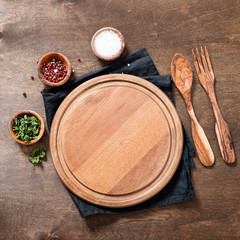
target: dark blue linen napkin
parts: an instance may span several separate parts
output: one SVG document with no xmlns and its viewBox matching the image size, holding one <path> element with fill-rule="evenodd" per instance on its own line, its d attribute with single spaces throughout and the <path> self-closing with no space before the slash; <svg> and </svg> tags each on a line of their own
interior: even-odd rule
<svg viewBox="0 0 240 240">
<path fill-rule="evenodd" d="M 145 48 L 143 48 L 103 68 L 78 77 L 62 86 L 43 91 L 42 93 L 44 102 L 48 128 L 50 129 L 54 115 L 62 101 L 70 92 L 81 84 L 88 80 L 101 75 L 116 73 L 121 73 L 134 75 L 146 79 L 161 89 L 170 99 L 174 103 L 172 92 L 170 75 L 160 76 L 150 56 Z M 184 144 L 182 157 L 180 163 L 176 172 L 171 180 L 160 192 L 150 199 L 140 204 L 131 207 L 121 208 L 110 208 L 98 206 L 85 201 L 77 196 L 69 190 L 68 190 L 71 197 L 79 210 L 82 217 L 100 213 L 120 213 L 128 211 L 133 211 L 153 207 L 158 207 L 170 204 L 187 201 L 194 198 L 194 191 L 191 179 L 191 169 L 195 166 L 193 160 L 194 148 L 184 129 L 183 128 L 184 138 Z"/>
</svg>

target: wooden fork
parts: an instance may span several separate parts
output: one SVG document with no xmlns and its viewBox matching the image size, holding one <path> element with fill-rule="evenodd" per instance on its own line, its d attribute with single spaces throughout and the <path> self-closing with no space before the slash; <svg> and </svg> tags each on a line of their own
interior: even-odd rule
<svg viewBox="0 0 240 240">
<path fill-rule="evenodd" d="M 192 51 L 194 62 L 195 67 L 201 84 L 205 90 L 209 97 L 213 110 L 216 121 L 215 125 L 215 129 L 221 153 L 223 158 L 226 163 L 231 163 L 235 162 L 235 155 L 231 137 L 228 125 L 227 125 L 222 116 L 216 99 L 214 88 L 214 79 L 215 79 L 207 49 L 205 46 L 205 54 L 204 52 L 201 46 L 201 54 L 196 47 L 196 56 L 193 49 Z"/>
</svg>

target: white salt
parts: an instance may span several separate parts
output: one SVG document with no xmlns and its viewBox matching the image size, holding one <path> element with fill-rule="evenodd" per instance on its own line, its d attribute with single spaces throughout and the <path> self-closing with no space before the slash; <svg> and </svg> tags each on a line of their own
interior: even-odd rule
<svg viewBox="0 0 240 240">
<path fill-rule="evenodd" d="M 97 36 L 94 43 L 95 44 L 95 48 L 98 54 L 104 57 L 112 57 L 118 54 L 121 49 L 121 44 L 122 46 L 121 40 L 117 34 L 111 30 L 108 30 L 104 31 Z"/>
</svg>

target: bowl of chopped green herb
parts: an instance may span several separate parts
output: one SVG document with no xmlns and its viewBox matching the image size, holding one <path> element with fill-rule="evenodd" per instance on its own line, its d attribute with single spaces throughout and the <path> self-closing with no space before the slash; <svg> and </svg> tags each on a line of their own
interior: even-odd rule
<svg viewBox="0 0 240 240">
<path fill-rule="evenodd" d="M 39 141 L 43 135 L 44 131 L 44 122 L 41 116 L 37 113 L 33 111 L 27 110 L 23 110 L 23 111 L 16 113 L 12 118 L 10 122 L 10 133 L 14 140 L 21 144 L 26 145 L 30 145 L 35 143 Z"/>
</svg>

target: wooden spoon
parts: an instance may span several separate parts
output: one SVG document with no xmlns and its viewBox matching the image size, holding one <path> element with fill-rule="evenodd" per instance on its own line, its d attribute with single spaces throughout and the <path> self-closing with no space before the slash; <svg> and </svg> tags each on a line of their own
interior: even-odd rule
<svg viewBox="0 0 240 240">
<path fill-rule="evenodd" d="M 192 134 L 194 143 L 200 160 L 203 165 L 207 167 L 211 166 L 214 162 L 214 155 L 212 151 L 211 147 L 205 134 L 204 131 L 198 122 L 195 115 L 192 104 L 191 99 L 191 91 L 193 75 L 189 62 L 180 54 L 178 53 L 172 58 L 171 69 L 172 78 L 176 86 L 182 95 L 186 104 L 187 110 L 189 115 L 191 119 Z"/>
</svg>

